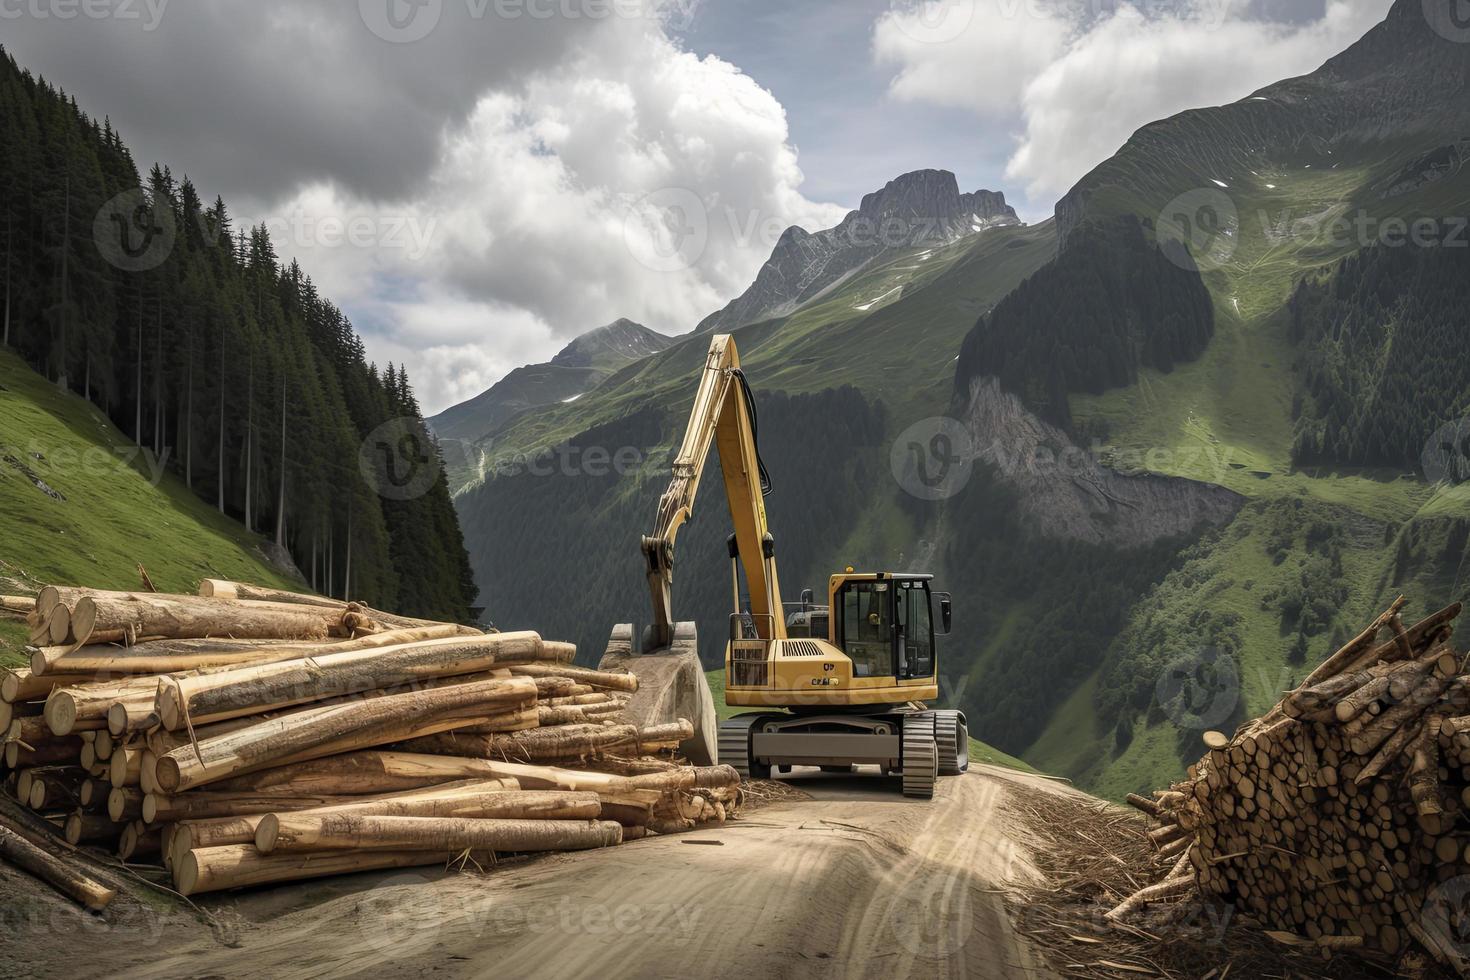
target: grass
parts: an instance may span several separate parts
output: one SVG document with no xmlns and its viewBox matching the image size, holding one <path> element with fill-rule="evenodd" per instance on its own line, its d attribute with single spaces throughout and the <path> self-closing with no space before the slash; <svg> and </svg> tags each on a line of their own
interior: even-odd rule
<svg viewBox="0 0 1470 980">
<path fill-rule="evenodd" d="M 74 584 L 101 588 L 138 589 L 140 563 L 161 591 L 193 592 L 201 578 L 217 577 L 285 587 L 293 583 L 269 563 L 261 547 L 265 541 L 205 504 L 174 474 L 162 471 L 153 457 L 138 450 L 96 407 L 46 381 L 13 353 L 0 350 L 0 512 L 5 515 L 5 533 L 0 538 L 0 590 L 31 593 L 45 584 Z M 33 482 L 32 475 L 61 496 L 50 496 Z M 0 636 L 14 643 L 13 631 L 5 627 Z"/>
</svg>

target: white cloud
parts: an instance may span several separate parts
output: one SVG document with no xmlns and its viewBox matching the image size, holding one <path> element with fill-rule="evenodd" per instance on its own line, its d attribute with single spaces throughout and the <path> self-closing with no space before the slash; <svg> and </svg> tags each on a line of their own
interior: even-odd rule
<svg viewBox="0 0 1470 980">
<path fill-rule="evenodd" d="M 490 89 L 481 94 L 462 124 L 445 130 L 433 166 L 400 201 L 361 200 L 332 182 L 310 184 L 268 211 L 280 254 L 299 258 L 324 292 L 359 316 L 371 356 L 405 362 L 429 414 L 477 393 L 512 367 L 547 357 L 574 336 L 624 315 L 666 333 L 685 333 L 751 282 L 782 230 L 796 223 L 812 229 L 836 224 L 844 209 L 810 202 L 800 193 L 801 174 L 780 103 L 737 68 L 714 57 L 699 58 L 679 48 L 651 21 L 609 22 L 597 40 L 523 81 L 517 90 Z M 330 245 L 321 243 L 327 229 L 338 233 Z M 350 242 L 343 226 L 361 235 Z"/>
<path fill-rule="evenodd" d="M 930 0 L 931 5 L 972 11 L 965 30 L 940 44 L 914 41 L 923 31 L 921 13 L 932 23 L 939 14 L 927 7 L 882 17 L 875 27 L 874 52 L 880 62 L 898 66 L 889 93 L 896 98 L 964 107 L 988 118 L 1011 117 L 1017 125 L 1016 145 L 1007 166 L 1007 178 L 1023 183 L 1032 201 L 1055 199 L 1116 150 L 1141 126 L 1191 108 L 1231 102 L 1273 82 L 1313 71 L 1384 18 L 1393 0 L 1328 0 L 1321 18 L 1292 23 L 1262 19 L 1245 0 L 1185 0 L 1179 3 L 1049 3 L 1044 0 Z"/>
</svg>

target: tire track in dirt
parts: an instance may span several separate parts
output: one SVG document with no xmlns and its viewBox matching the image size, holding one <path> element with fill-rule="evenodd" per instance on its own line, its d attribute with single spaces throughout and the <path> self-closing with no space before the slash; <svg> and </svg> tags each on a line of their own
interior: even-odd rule
<svg viewBox="0 0 1470 980">
<path fill-rule="evenodd" d="M 412 872 L 367 876 L 242 895 L 238 909 L 250 920 L 229 948 L 203 935 L 137 956 L 130 977 L 258 976 L 294 980 L 357 975 L 387 977 L 423 975 L 588 978 L 722 976 L 916 978 L 937 975 L 989 978 L 1046 975 L 1029 948 L 1012 930 L 999 888 L 1035 873 L 998 813 L 1010 776 L 979 766 L 967 776 L 941 780 L 935 800 L 921 803 L 862 790 L 843 798 L 859 781 L 811 784 L 825 798 L 770 806 L 723 827 L 504 866 L 483 877 Z M 690 846 L 684 839 L 719 840 L 723 846 Z"/>
</svg>

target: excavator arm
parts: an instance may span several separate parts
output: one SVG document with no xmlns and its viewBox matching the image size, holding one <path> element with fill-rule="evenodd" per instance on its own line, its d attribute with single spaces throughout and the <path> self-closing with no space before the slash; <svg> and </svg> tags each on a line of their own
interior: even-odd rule
<svg viewBox="0 0 1470 980">
<path fill-rule="evenodd" d="M 673 477 L 659 504 L 653 533 L 641 539 L 653 609 L 649 648 L 663 647 L 671 641 L 674 622 L 672 604 L 674 544 L 678 531 L 691 517 L 700 479 L 712 444 L 717 446 L 734 531 L 732 556 L 741 558 L 750 597 L 750 609 L 756 630 L 762 639 L 785 639 L 785 627 L 774 553 L 774 540 L 768 529 L 763 497 L 771 488 L 760 459 L 757 444 L 757 418 L 754 403 L 740 366 L 736 345 L 729 335 L 715 335 L 712 340 L 683 440 L 672 465 Z"/>
</svg>

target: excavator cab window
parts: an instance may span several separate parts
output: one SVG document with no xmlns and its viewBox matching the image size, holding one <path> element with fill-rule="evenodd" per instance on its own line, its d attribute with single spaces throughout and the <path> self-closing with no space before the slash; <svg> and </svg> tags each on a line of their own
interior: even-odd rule
<svg viewBox="0 0 1470 980">
<path fill-rule="evenodd" d="M 844 653 L 853 661 L 854 677 L 874 677 L 893 676 L 893 594 L 889 582 L 850 582 L 842 587 L 840 594 L 840 639 Z"/>
<path fill-rule="evenodd" d="M 899 581 L 893 583 L 897 588 L 895 607 L 897 614 L 897 643 L 899 654 L 899 668 L 897 676 L 901 680 L 933 676 L 934 670 L 934 635 L 929 588 L 926 581 Z"/>
</svg>

